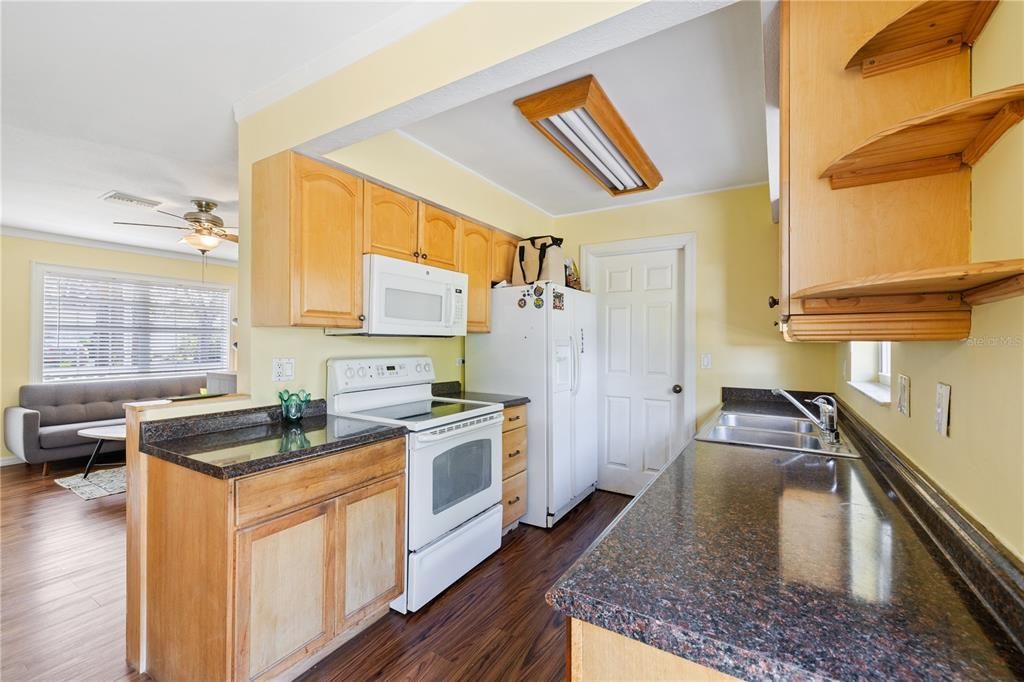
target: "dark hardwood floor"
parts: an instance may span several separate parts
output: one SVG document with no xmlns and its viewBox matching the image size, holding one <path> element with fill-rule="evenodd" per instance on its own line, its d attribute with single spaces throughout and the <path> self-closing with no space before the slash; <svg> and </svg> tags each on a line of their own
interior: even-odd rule
<svg viewBox="0 0 1024 682">
<path fill-rule="evenodd" d="M 6 682 L 29 680 L 139 680 L 124 663 L 124 494 L 85 502 L 52 482 L 54 478 L 81 472 L 85 461 L 76 461 L 54 465 L 47 477 L 41 476 L 41 467 L 11 466 L 0 468 L 0 676 Z M 421 680 L 562 680 L 565 662 L 564 618 L 544 603 L 544 593 L 623 508 L 630 498 L 598 491 L 549 531 L 522 525 L 504 538 L 501 550 L 419 612 L 405 617 L 392 612 L 329 656 L 304 676 L 306 680 L 412 679 Z"/>
<path fill-rule="evenodd" d="M 85 501 L 54 483 L 53 479 L 82 472 L 86 459 L 51 464 L 49 475 L 43 478 L 40 466 L 13 465 L 0 468 L 0 664 L 0 677 L 6 682 L 32 681 L 140 679 L 125 664 L 125 494 Z"/>
<path fill-rule="evenodd" d="M 309 671 L 302 679 L 328 681 L 380 679 L 437 680 L 564 680 L 565 664 L 564 617 L 545 603 L 544 593 L 590 544 L 631 499 L 624 496 L 599 491 L 578 506 L 550 531 L 522 525 L 505 536 L 500 550 L 420 611 L 403 617 L 393 611 Z"/>
</svg>

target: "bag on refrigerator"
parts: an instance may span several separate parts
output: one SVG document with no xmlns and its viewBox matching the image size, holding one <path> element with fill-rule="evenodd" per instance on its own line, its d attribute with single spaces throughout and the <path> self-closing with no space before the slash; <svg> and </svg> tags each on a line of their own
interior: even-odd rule
<svg viewBox="0 0 1024 682">
<path fill-rule="evenodd" d="M 512 281 L 513 286 L 528 284 L 542 280 L 548 280 L 560 285 L 565 285 L 565 269 L 561 246 L 563 242 L 562 238 L 548 235 L 527 238 L 519 242 L 513 262 Z"/>
</svg>

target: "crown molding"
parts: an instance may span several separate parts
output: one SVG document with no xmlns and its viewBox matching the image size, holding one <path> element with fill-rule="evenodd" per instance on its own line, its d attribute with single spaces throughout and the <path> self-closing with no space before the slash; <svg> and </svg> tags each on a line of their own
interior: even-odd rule
<svg viewBox="0 0 1024 682">
<path fill-rule="evenodd" d="M 114 251 L 201 263 L 203 257 L 182 252 L 130 245 L 73 236 L 57 233 L 13 227 L 3 226 L 0 229 L 0 236 L 27 239 Z M 218 258 L 207 256 L 207 263 L 221 266 L 234 267 L 239 266 L 237 261 Z"/>
</svg>

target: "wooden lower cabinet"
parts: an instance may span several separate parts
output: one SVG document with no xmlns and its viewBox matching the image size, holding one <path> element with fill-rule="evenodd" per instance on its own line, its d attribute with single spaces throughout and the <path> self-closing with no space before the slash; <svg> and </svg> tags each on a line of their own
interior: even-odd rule
<svg viewBox="0 0 1024 682">
<path fill-rule="evenodd" d="M 627 680 L 714 682 L 735 681 L 737 678 L 653 647 L 641 642 L 574 618 L 569 618 L 566 623 L 567 633 L 568 664 L 567 679 L 573 682 L 611 680 Z"/>
<path fill-rule="evenodd" d="M 269 677 L 284 670 L 319 648 L 334 636 L 334 574 L 336 527 L 334 502 L 326 502 L 287 515 L 237 534 L 236 581 L 236 624 L 237 649 L 235 678 L 242 680 Z"/>
<path fill-rule="evenodd" d="M 237 588 L 236 599 L 237 637 L 236 680 L 272 678 L 313 654 L 338 635 L 381 610 L 402 593 L 404 573 L 404 476 L 400 475 L 237 533 Z"/>
<path fill-rule="evenodd" d="M 504 413 L 502 448 L 502 473 L 503 481 L 502 490 L 503 518 L 502 525 L 506 530 L 525 514 L 527 506 L 527 434 L 526 419 L 527 409 L 526 405 L 505 408 Z"/>
<path fill-rule="evenodd" d="M 339 631 L 354 625 L 381 608 L 387 608 L 388 604 L 402 593 L 404 585 L 405 483 L 402 475 L 339 497 L 337 503 L 336 618 Z"/>
<path fill-rule="evenodd" d="M 405 438 L 397 438 L 235 479 L 222 480 L 161 460 L 150 458 L 146 523 L 150 540 L 147 552 L 145 670 L 154 679 L 257 680 L 291 678 L 384 614 L 404 587 L 405 537 Z"/>
</svg>

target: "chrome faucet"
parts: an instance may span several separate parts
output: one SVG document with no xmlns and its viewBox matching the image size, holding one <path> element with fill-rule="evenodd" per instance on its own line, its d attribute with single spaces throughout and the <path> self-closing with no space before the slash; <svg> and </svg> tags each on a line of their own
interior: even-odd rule
<svg viewBox="0 0 1024 682">
<path fill-rule="evenodd" d="M 834 398 L 826 395 L 820 395 L 804 402 L 817 405 L 819 409 L 819 417 L 816 417 L 795 398 L 783 389 L 774 388 L 771 393 L 785 398 L 790 402 L 820 429 L 827 444 L 835 445 L 840 442 L 838 426 L 838 407 Z"/>
</svg>

